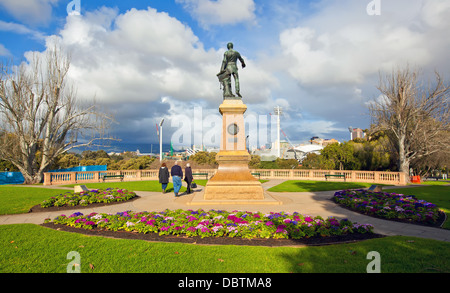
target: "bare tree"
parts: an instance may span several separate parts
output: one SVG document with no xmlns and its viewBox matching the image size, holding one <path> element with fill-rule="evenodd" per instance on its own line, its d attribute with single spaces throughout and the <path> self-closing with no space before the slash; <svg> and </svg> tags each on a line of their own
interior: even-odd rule
<svg viewBox="0 0 450 293">
<path fill-rule="evenodd" d="M 105 131 L 111 118 L 100 112 L 94 104 L 84 106 L 77 98 L 76 90 L 69 84 L 67 76 L 70 65 L 70 57 L 60 48 L 56 46 L 52 49 L 48 49 L 46 54 L 35 53 L 29 63 L 23 63 L 19 66 L 15 66 L 11 63 L 5 64 L 0 64 L 0 158 L 9 161 L 15 165 L 24 176 L 26 184 L 39 183 L 43 178 L 43 174 L 53 162 L 58 155 L 77 147 L 88 146 L 99 140 L 106 139 Z"/>
<path fill-rule="evenodd" d="M 443 81 L 439 73 L 435 71 L 435 81 L 426 85 L 419 82 L 419 71 L 406 67 L 402 69 L 398 69 L 384 76 L 380 75 L 380 80 L 378 88 L 382 95 L 371 103 L 369 107 L 373 122 L 376 130 L 383 131 L 388 135 L 390 141 L 398 153 L 400 171 L 409 174 L 410 166 L 413 161 L 426 157 L 431 158 L 435 153 L 442 152 L 449 154 L 450 148 L 447 135 L 450 128 L 450 117 L 449 100 L 450 86 Z"/>
</svg>

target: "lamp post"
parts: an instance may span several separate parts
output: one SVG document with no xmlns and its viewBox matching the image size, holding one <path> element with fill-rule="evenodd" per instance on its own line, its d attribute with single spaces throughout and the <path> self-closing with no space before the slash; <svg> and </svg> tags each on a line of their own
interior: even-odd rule
<svg viewBox="0 0 450 293">
<path fill-rule="evenodd" d="M 280 117 L 282 114 L 282 108 L 278 106 L 274 108 L 275 115 L 277 115 L 277 157 L 280 158 L 281 158 L 280 140 Z"/>
<path fill-rule="evenodd" d="M 162 127 L 164 122 L 164 119 L 162 119 L 159 125 L 160 127 L 160 138 L 159 136 L 160 140 L 160 164 L 162 161 L 162 136 L 163 132 L 162 129 L 163 131 Z"/>
</svg>

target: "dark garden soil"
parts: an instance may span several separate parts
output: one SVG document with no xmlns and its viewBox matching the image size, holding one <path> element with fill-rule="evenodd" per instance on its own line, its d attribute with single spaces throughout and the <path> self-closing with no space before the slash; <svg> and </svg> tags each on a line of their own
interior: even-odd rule
<svg viewBox="0 0 450 293">
<path fill-rule="evenodd" d="M 31 212 L 50 212 L 59 211 L 72 210 L 87 209 L 101 207 L 119 204 L 123 204 L 126 203 L 131 202 L 140 198 L 137 194 L 134 198 L 124 201 L 115 202 L 107 203 L 93 203 L 86 206 L 79 205 L 75 206 L 64 206 L 58 207 L 52 206 L 54 207 L 48 207 L 44 208 L 39 205 L 34 206 L 28 211 Z"/>
<path fill-rule="evenodd" d="M 293 246 L 317 246 L 337 244 L 348 243 L 352 243 L 365 240 L 384 237 L 383 235 L 377 234 L 371 234 L 367 233 L 363 234 L 356 233 L 347 235 L 324 237 L 314 237 L 302 239 L 246 239 L 238 237 L 204 237 L 206 238 L 196 237 L 159 235 L 155 233 L 136 233 L 124 231 L 112 231 L 96 228 L 89 230 L 81 228 L 76 228 L 54 223 L 45 223 L 40 225 L 42 226 L 61 231 L 80 233 L 85 235 L 106 237 L 120 239 L 127 239 L 142 240 L 154 242 L 172 242 L 205 245 L 228 245 L 251 246 L 265 246 L 270 247 Z"/>
</svg>

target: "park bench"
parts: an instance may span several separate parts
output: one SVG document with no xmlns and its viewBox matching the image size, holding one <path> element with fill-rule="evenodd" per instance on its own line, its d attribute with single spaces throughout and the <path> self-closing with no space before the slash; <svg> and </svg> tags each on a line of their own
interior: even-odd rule
<svg viewBox="0 0 450 293">
<path fill-rule="evenodd" d="M 191 175 L 196 176 L 205 176 L 205 180 L 208 180 L 209 174 L 207 173 L 194 173 Z"/>
<path fill-rule="evenodd" d="M 425 180 L 435 180 L 437 181 L 441 178 L 437 177 L 426 177 Z"/>
<path fill-rule="evenodd" d="M 124 177 L 124 175 L 104 175 L 102 178 L 104 183 L 105 180 L 114 179 L 120 178 L 121 181 L 123 181 Z"/>
<path fill-rule="evenodd" d="M 345 175 L 327 175 L 329 174 L 325 175 L 325 179 L 328 180 L 328 178 L 343 178 L 345 182 L 346 180 L 346 179 Z"/>
<path fill-rule="evenodd" d="M 260 181 L 260 173 L 250 173 L 254 176 L 257 176 Z"/>
</svg>

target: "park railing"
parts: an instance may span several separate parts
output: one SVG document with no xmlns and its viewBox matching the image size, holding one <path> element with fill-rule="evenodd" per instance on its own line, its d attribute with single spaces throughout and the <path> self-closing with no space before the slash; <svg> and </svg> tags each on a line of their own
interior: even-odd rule
<svg viewBox="0 0 450 293">
<path fill-rule="evenodd" d="M 272 179 L 295 180 L 337 181 L 360 182 L 377 184 L 404 185 L 407 183 L 405 174 L 401 172 L 361 171 L 349 170 L 315 170 L 293 169 L 251 169 L 251 173 L 259 179 Z M 44 173 L 44 185 L 57 185 L 102 182 L 104 181 L 104 176 L 109 176 L 108 179 L 114 179 L 113 175 L 124 175 L 116 180 L 131 181 L 158 180 L 158 174 L 159 170 L 124 170 L 120 171 L 99 171 L 77 172 Z M 194 175 L 194 179 L 200 179 L 211 178 L 217 171 L 217 169 L 194 169 L 193 173 L 199 175 Z M 339 176 L 325 176 L 327 175 L 341 175 Z"/>
</svg>

